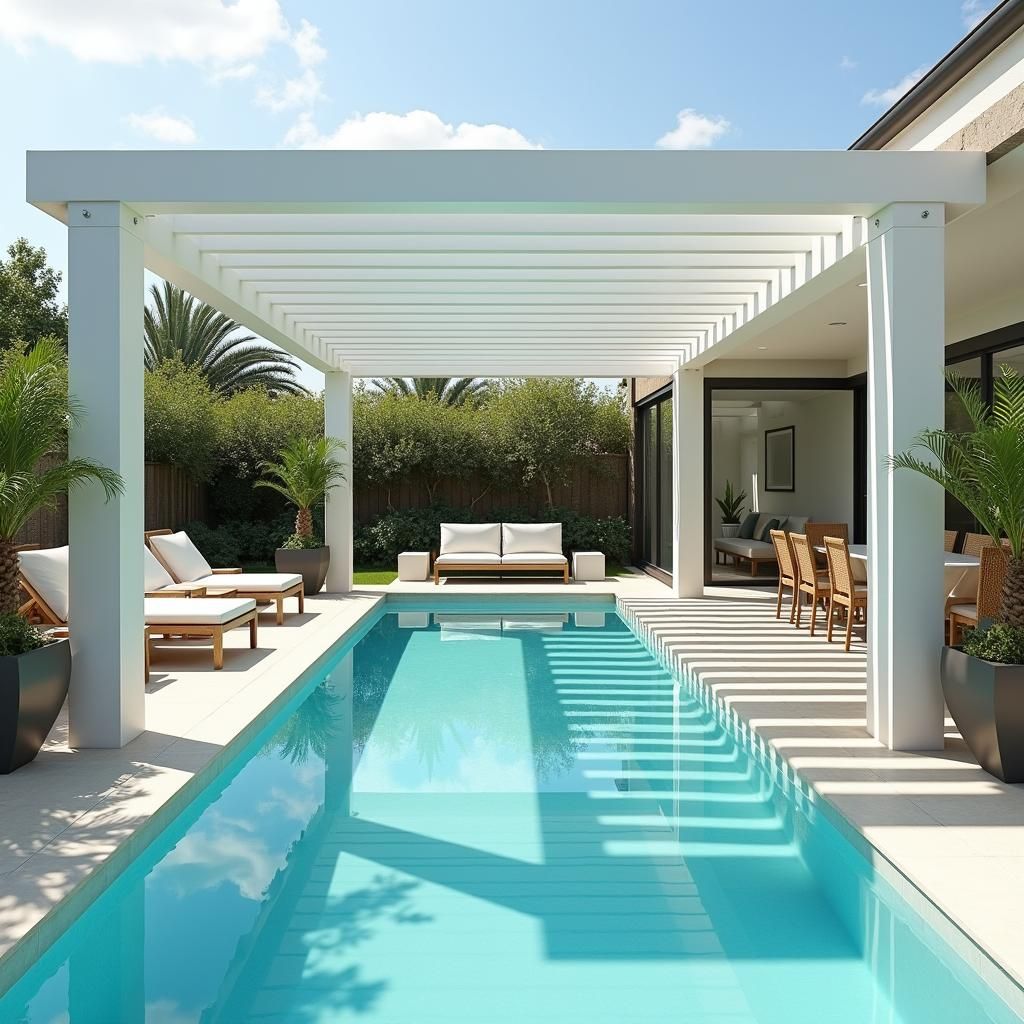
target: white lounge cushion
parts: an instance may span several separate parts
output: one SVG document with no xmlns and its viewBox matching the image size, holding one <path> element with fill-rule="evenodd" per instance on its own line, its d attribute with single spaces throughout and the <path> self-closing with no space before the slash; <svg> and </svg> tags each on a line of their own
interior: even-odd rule
<svg viewBox="0 0 1024 1024">
<path fill-rule="evenodd" d="M 61 622 L 67 623 L 69 600 L 69 546 L 56 548 L 25 551 L 19 552 L 19 557 L 21 570 L 26 579 L 55 614 Z"/>
<path fill-rule="evenodd" d="M 505 565 L 512 564 L 524 564 L 563 565 L 567 565 L 567 558 L 561 554 L 541 553 L 521 553 L 517 554 L 506 554 L 501 557 L 501 564 Z"/>
<path fill-rule="evenodd" d="M 486 551 L 462 551 L 455 553 L 447 553 L 439 555 L 435 560 L 435 564 L 442 564 L 469 563 L 498 565 L 501 561 L 501 556 L 495 553 Z"/>
<path fill-rule="evenodd" d="M 511 523 L 502 523 L 502 556 L 533 553 L 562 554 L 562 523 L 519 524 Z"/>
<path fill-rule="evenodd" d="M 143 545 L 144 555 L 144 589 L 147 593 L 176 586 L 175 581 L 161 564 L 148 546 Z"/>
<path fill-rule="evenodd" d="M 144 598 L 144 616 L 146 625 L 211 625 L 224 624 L 247 612 L 254 610 L 256 605 L 254 599 L 190 598 L 161 598 Z"/>
<path fill-rule="evenodd" d="M 185 532 L 178 532 L 173 534 L 151 536 L 149 542 L 155 553 L 168 569 L 177 582 L 195 581 L 212 574 L 212 568 Z"/>
<path fill-rule="evenodd" d="M 201 577 L 191 582 L 210 588 L 231 588 L 246 592 L 273 594 L 283 591 L 301 582 L 301 575 L 281 573 L 222 573 Z"/>
<path fill-rule="evenodd" d="M 497 555 L 501 554 L 501 531 L 500 524 L 449 524 L 441 523 L 440 528 L 440 554 L 473 553 L 483 552 Z"/>
</svg>

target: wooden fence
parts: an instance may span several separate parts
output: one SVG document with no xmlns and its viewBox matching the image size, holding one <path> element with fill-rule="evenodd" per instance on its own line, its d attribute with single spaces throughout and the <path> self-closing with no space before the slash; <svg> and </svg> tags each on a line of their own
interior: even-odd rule
<svg viewBox="0 0 1024 1024">
<path fill-rule="evenodd" d="M 576 467 L 567 483 L 552 487 L 554 504 L 596 517 L 629 516 L 629 470 L 626 456 L 605 455 Z M 189 521 L 207 519 L 207 490 L 205 485 L 195 483 L 178 467 L 148 462 L 145 467 L 145 529 L 177 528 Z M 457 508 L 471 507 L 482 521 L 494 510 L 521 507 L 535 513 L 546 505 L 546 490 L 541 482 L 527 489 L 520 486 L 488 486 L 484 481 L 472 479 L 443 481 L 436 489 L 435 502 Z M 381 485 L 357 486 L 354 495 L 354 518 L 360 524 L 370 522 L 391 510 L 427 507 L 430 503 L 425 487 L 421 484 L 404 481 L 387 488 Z M 68 544 L 67 499 L 61 498 L 55 508 L 37 513 L 17 537 L 18 543 L 34 543 L 44 548 Z"/>
<path fill-rule="evenodd" d="M 178 467 L 148 462 L 145 466 L 145 529 L 165 527 L 176 528 L 191 520 L 204 520 L 207 515 L 207 498 L 205 486 L 194 482 Z M 54 508 L 42 511 L 33 516 L 18 536 L 17 543 L 34 543 L 44 548 L 68 544 L 68 524 L 67 501 L 62 496 Z"/>
<path fill-rule="evenodd" d="M 597 517 L 628 516 L 629 496 L 628 465 L 627 456 L 603 455 L 589 462 L 577 465 L 566 484 L 551 487 L 555 505 L 574 509 L 580 513 Z M 505 486 L 491 486 L 479 479 L 470 478 L 465 480 L 446 480 L 439 483 L 434 496 L 435 503 L 457 508 L 471 507 L 484 522 L 492 511 L 521 506 L 535 513 L 546 505 L 547 497 L 543 483 L 538 482 L 528 488 L 512 484 Z M 356 487 L 354 495 L 354 518 L 357 523 L 367 523 L 391 510 L 427 507 L 431 504 L 425 487 L 418 482 L 402 481 L 388 487 L 377 485 Z"/>
</svg>

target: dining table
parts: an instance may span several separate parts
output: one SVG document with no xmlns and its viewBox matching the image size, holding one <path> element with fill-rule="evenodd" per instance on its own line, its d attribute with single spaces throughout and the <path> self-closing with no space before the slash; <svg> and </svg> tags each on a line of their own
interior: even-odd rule
<svg viewBox="0 0 1024 1024">
<path fill-rule="evenodd" d="M 980 568 L 980 560 L 977 556 L 954 552 L 942 552 L 944 576 L 944 589 L 948 604 L 957 601 L 973 601 L 976 595 Z M 849 544 L 848 549 L 855 581 L 863 583 L 868 582 L 867 577 L 868 548 L 866 544 Z M 825 546 L 817 546 L 816 550 L 820 553 L 825 554 Z"/>
</svg>

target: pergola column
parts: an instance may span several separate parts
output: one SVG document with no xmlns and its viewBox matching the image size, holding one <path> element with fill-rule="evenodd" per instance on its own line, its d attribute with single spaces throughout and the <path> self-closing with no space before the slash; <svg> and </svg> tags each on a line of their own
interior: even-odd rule
<svg viewBox="0 0 1024 1024">
<path fill-rule="evenodd" d="M 673 376 L 672 416 L 673 514 L 673 586 L 677 597 L 699 597 L 703 595 L 704 578 L 704 378 L 700 370 L 677 369 Z"/>
<path fill-rule="evenodd" d="M 943 704 L 939 676 L 943 613 L 943 499 L 941 489 L 917 473 L 890 470 L 887 459 L 908 447 L 919 431 L 944 425 L 944 209 L 941 204 L 899 203 L 887 207 L 870 219 L 867 252 L 869 327 L 868 384 L 868 578 L 870 587 L 868 621 L 868 730 L 892 750 L 929 750 L 943 747 Z"/>
<path fill-rule="evenodd" d="M 352 406 L 353 402 L 352 377 L 349 372 L 339 370 L 325 373 L 325 433 L 343 443 L 344 447 L 339 456 L 345 467 L 345 480 L 328 493 L 325 512 L 325 540 L 332 552 L 326 584 L 326 591 L 332 593 L 347 593 L 352 587 L 353 552 L 352 445 Z"/>
<path fill-rule="evenodd" d="M 101 487 L 91 483 L 71 491 L 69 498 L 70 579 L 69 622 L 74 655 L 70 694 L 70 742 L 73 747 L 122 747 L 145 728 L 143 580 L 144 487 L 143 408 L 143 303 L 144 299 L 142 218 L 118 202 L 87 202 L 68 205 L 69 392 L 81 407 L 81 420 L 70 430 L 70 456 L 90 458 L 122 474 L 125 493 L 106 503 Z"/>
</svg>

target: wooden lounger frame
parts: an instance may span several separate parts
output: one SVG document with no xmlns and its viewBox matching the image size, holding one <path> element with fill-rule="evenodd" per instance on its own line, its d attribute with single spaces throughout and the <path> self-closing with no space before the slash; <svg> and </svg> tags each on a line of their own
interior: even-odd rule
<svg viewBox="0 0 1024 1024">
<path fill-rule="evenodd" d="M 258 602 L 272 602 L 276 604 L 276 625 L 282 625 L 284 620 L 284 610 L 283 603 L 285 599 L 294 596 L 298 601 L 298 614 L 304 613 L 304 582 L 300 582 L 282 591 L 248 590 L 238 587 L 233 588 L 235 592 L 234 596 L 253 599 Z M 157 551 L 150 543 L 150 538 L 154 536 L 171 535 L 174 531 L 164 528 L 144 532 L 145 542 L 159 562 L 173 579 L 175 575 Z M 239 566 L 229 568 L 213 568 L 212 573 L 216 575 L 242 574 L 243 570 Z M 229 586 L 231 581 L 225 581 Z"/>
<path fill-rule="evenodd" d="M 169 623 L 147 624 L 145 635 L 146 657 L 146 672 L 148 680 L 150 638 L 154 635 L 191 637 L 196 636 L 211 637 L 213 646 L 213 667 L 220 670 L 223 666 L 223 638 L 226 631 L 248 624 L 250 633 L 250 648 L 256 649 L 258 636 L 257 609 L 252 609 L 225 623 L 209 624 L 185 623 Z M 20 614 L 30 619 L 36 615 L 43 624 L 68 629 L 68 624 L 59 617 L 23 575 L 19 573 L 19 583 L 29 599 L 19 607 Z M 183 595 L 171 592 L 160 596 L 169 597 L 182 597 Z"/>
<path fill-rule="evenodd" d="M 435 559 L 433 571 L 434 585 L 439 585 L 441 570 L 470 571 L 502 574 L 507 571 L 517 572 L 522 571 L 552 571 L 560 568 L 564 585 L 569 583 L 569 567 L 568 560 L 560 567 L 556 564 L 550 563 L 498 563 L 458 562 L 446 561 L 440 565 Z"/>
</svg>

